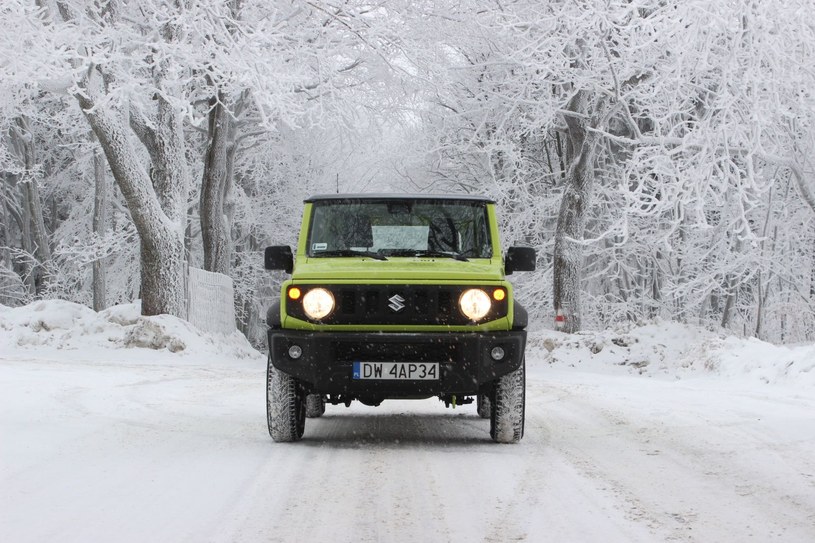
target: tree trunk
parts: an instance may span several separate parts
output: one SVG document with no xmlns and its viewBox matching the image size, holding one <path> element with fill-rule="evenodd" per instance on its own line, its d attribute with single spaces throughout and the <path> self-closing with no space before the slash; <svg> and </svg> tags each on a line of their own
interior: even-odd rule
<svg viewBox="0 0 815 543">
<path fill-rule="evenodd" d="M 764 308 L 766 300 L 766 296 L 763 295 L 763 289 L 761 270 L 757 271 L 757 292 L 756 301 L 757 305 L 756 316 L 756 323 L 754 331 L 754 336 L 759 339 L 762 339 L 763 331 L 763 320 Z M 769 290 L 769 281 L 766 289 L 768 293 Z"/>
<path fill-rule="evenodd" d="M 169 314 L 186 318 L 185 270 L 183 234 L 187 191 L 185 156 L 179 116 L 165 100 L 159 96 L 158 113 L 154 138 L 155 148 L 151 154 L 153 161 L 153 180 L 143 168 L 135 148 L 131 144 L 122 117 L 102 107 L 96 107 L 85 91 L 76 97 L 104 152 L 113 175 L 125 199 L 141 240 L 141 289 L 143 315 Z"/>
<path fill-rule="evenodd" d="M 581 328 L 580 295 L 581 284 L 581 269 L 583 261 L 583 247 L 582 243 L 586 219 L 586 214 L 590 204 L 591 192 L 594 181 L 595 136 L 588 131 L 589 122 L 586 116 L 588 109 L 588 92 L 580 90 L 569 102 L 567 109 L 578 114 L 577 116 L 566 116 L 570 151 L 570 165 L 567 173 L 555 235 L 553 279 L 554 287 L 554 313 L 565 318 L 560 329 L 568 333 L 578 332 Z"/>
<path fill-rule="evenodd" d="M 101 238 L 105 234 L 109 200 L 107 181 L 105 173 L 103 158 L 99 151 L 94 151 L 94 158 L 95 195 L 93 217 L 93 232 Z M 106 290 L 106 263 L 104 257 L 93 261 L 93 309 L 98 312 L 107 307 Z"/>
<path fill-rule="evenodd" d="M 183 318 L 187 317 L 186 300 L 186 268 L 184 238 L 188 192 L 189 187 L 184 142 L 180 114 L 163 96 L 158 95 L 158 102 L 155 133 L 156 151 L 153 157 L 152 184 L 159 201 L 160 207 L 167 219 L 167 224 L 161 226 L 159 236 L 141 237 L 141 270 L 142 314 L 147 315 L 167 313 Z"/>
<path fill-rule="evenodd" d="M 18 125 L 23 132 L 23 144 L 26 178 L 23 183 L 23 187 L 27 194 L 33 239 L 36 245 L 35 252 L 41 264 L 51 260 L 51 252 L 47 232 L 45 226 L 41 200 L 39 190 L 37 177 L 35 173 L 36 159 L 35 154 L 34 137 L 30 130 L 28 121 L 23 118 L 17 118 Z"/>
<path fill-rule="evenodd" d="M 9 207 L 11 187 L 8 185 L 8 196 L 6 189 L 6 175 L 0 174 L 0 201 L 0 267 L 13 271 L 14 267 L 9 248 L 12 246 L 12 241 L 11 222 L 13 218 Z M 13 298 L 10 294 L 12 285 L 10 280 L 6 278 L 5 270 L 0 270 L 0 304 L 9 306 L 13 305 Z"/>
<path fill-rule="evenodd" d="M 209 138 L 205 159 L 200 202 L 200 215 L 204 255 L 204 268 L 209 271 L 230 275 L 233 249 L 230 227 L 225 214 L 225 204 L 231 192 L 234 154 L 230 150 L 234 145 L 234 124 L 227 109 L 224 104 L 225 96 L 220 92 L 211 100 L 209 118 Z"/>
<path fill-rule="evenodd" d="M 22 199 L 20 227 L 21 237 L 21 245 L 24 251 L 29 255 L 33 255 L 35 251 L 35 243 L 33 239 L 30 216 L 30 205 L 28 201 L 30 196 L 25 187 L 20 187 Z M 36 295 L 36 266 L 28 257 L 21 263 L 21 273 L 24 278 L 24 282 L 30 295 Z"/>
<path fill-rule="evenodd" d="M 737 294 L 734 282 L 732 275 L 728 275 L 727 284 L 727 294 L 722 316 L 721 325 L 722 328 L 728 328 L 730 323 Z"/>
<path fill-rule="evenodd" d="M 28 285 L 32 294 L 39 295 L 45 287 L 45 279 L 44 266 L 51 258 L 51 253 L 48 234 L 45 226 L 41 199 L 39 192 L 36 167 L 36 156 L 34 138 L 28 120 L 24 117 L 20 117 L 15 120 L 15 124 L 10 132 L 11 138 L 11 143 L 23 165 L 25 173 L 18 181 L 22 195 L 23 206 L 22 244 L 24 249 L 36 259 L 36 263 L 32 264 L 28 272 Z"/>
<path fill-rule="evenodd" d="M 200 201 L 200 216 L 204 254 L 204 268 L 209 271 L 230 275 L 234 249 L 231 233 L 231 219 L 226 212 L 232 189 L 236 143 L 235 138 L 235 123 L 226 103 L 228 97 L 217 88 L 210 102 L 208 130 L 208 142 L 205 159 Z M 234 21 L 241 20 L 242 0 L 227 0 L 226 4 Z M 230 24 L 227 27 L 230 33 L 235 33 L 235 26 Z"/>
<path fill-rule="evenodd" d="M 726 290 L 727 294 L 723 311 L 721 323 L 721 328 L 728 328 L 729 325 L 732 318 L 733 311 L 738 294 L 737 289 L 738 286 L 735 274 L 729 273 L 726 277 Z M 737 238 L 735 242 L 734 253 L 738 254 L 740 252 L 742 243 L 740 238 Z M 733 235 L 737 235 L 735 232 Z"/>
</svg>

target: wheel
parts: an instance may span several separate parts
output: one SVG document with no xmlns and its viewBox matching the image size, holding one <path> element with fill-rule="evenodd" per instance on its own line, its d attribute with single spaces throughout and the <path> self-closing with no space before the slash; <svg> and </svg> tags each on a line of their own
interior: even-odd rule
<svg viewBox="0 0 815 543">
<path fill-rule="evenodd" d="M 306 407 L 306 418 L 317 418 L 321 416 L 325 413 L 326 406 L 325 397 L 319 394 L 308 394 L 305 401 Z"/>
<path fill-rule="evenodd" d="M 486 419 L 491 417 L 491 411 L 492 411 L 490 398 L 489 394 L 485 393 L 479 393 L 476 398 L 477 410 L 478 415 L 482 418 Z"/>
<path fill-rule="evenodd" d="M 492 407 L 490 433 L 493 440 L 498 443 L 516 443 L 520 441 L 524 432 L 525 404 L 525 360 L 516 371 L 499 378 L 496 382 L 492 399 Z"/>
<path fill-rule="evenodd" d="M 290 442 L 299 440 L 304 432 L 306 409 L 306 403 L 294 378 L 274 368 L 269 357 L 267 368 L 267 419 L 269 432 L 274 442 Z"/>
</svg>

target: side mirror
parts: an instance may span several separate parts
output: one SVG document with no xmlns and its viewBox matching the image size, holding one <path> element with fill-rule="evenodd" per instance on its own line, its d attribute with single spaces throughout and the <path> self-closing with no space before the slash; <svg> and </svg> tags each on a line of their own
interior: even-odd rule
<svg viewBox="0 0 815 543">
<path fill-rule="evenodd" d="M 536 252 L 533 248 L 523 247 L 510 247 L 507 251 L 505 262 L 505 274 L 509 275 L 516 271 L 534 271 L 536 267 Z"/>
<path fill-rule="evenodd" d="M 270 270 L 282 270 L 289 274 L 292 273 L 293 267 L 293 254 L 291 248 L 288 246 L 270 246 L 265 249 L 264 260 L 265 269 Z"/>
</svg>

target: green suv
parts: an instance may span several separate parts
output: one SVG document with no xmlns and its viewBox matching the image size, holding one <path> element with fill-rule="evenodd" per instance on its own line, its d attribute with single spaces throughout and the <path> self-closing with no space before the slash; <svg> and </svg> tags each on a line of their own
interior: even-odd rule
<svg viewBox="0 0 815 543">
<path fill-rule="evenodd" d="M 283 283 L 280 298 L 267 313 L 269 357 L 267 380 L 267 409 L 269 433 L 276 442 L 298 441 L 303 436 L 305 419 L 322 416 L 326 403 L 348 405 L 355 400 L 374 407 L 386 399 L 420 399 L 437 396 L 449 406 L 477 401 L 479 415 L 490 420 L 490 434 L 495 442 L 518 443 L 524 432 L 526 312 L 514 298 L 512 286 L 504 277 L 514 272 L 535 270 L 535 250 L 512 246 L 502 258 L 494 201 L 484 197 L 451 195 L 359 195 L 318 195 L 306 200 L 295 259 L 289 246 L 267 247 L 265 254 L 265 269 L 286 271 L 292 278 Z"/>
</svg>

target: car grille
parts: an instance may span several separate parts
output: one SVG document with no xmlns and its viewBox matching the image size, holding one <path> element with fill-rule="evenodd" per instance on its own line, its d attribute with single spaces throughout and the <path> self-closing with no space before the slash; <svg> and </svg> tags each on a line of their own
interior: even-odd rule
<svg viewBox="0 0 815 543">
<path fill-rule="evenodd" d="M 372 361 L 397 361 L 420 362 L 458 362 L 461 357 L 459 346 L 455 344 L 450 344 L 446 342 L 442 344 L 433 343 L 387 342 L 368 343 L 336 341 L 334 347 L 336 361 L 355 361 L 359 360 Z"/>
<path fill-rule="evenodd" d="M 319 285 L 331 291 L 337 305 L 333 312 L 319 323 L 326 324 L 340 324 L 423 325 L 465 325 L 473 323 L 459 311 L 458 301 L 462 293 L 473 286 L 423 285 L 397 285 Z M 493 300 L 491 311 L 481 322 L 493 320 L 506 316 L 507 312 L 507 299 L 500 301 Z M 314 321 L 308 318 L 298 302 L 287 301 L 287 314 L 303 320 Z M 303 285 L 304 290 L 317 285 Z M 483 287 L 487 292 L 491 292 L 491 288 Z"/>
</svg>

